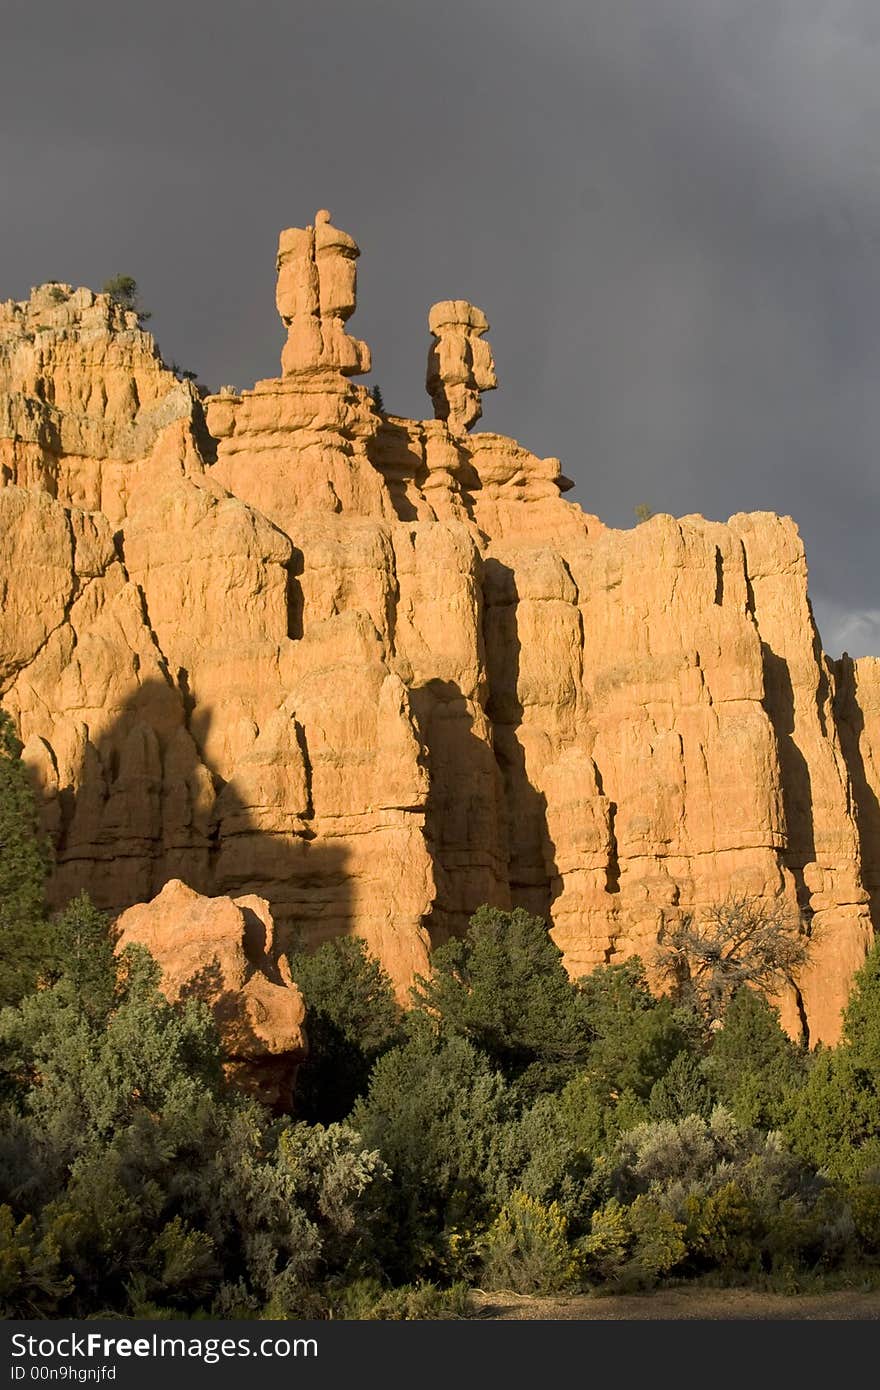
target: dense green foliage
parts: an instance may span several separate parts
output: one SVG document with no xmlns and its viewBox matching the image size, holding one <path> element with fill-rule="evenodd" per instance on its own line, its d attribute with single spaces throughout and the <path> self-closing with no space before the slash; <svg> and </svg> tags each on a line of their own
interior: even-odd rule
<svg viewBox="0 0 880 1390">
<path fill-rule="evenodd" d="M 288 958 L 292 976 L 298 983 L 308 1009 L 309 1060 L 301 1067 L 297 1082 L 297 1111 L 303 1118 L 324 1123 L 345 1118 L 357 1098 L 365 1092 L 374 1063 L 402 1033 L 402 1010 L 396 1001 L 390 980 L 359 937 L 328 940 L 315 953 L 293 952 Z"/>
<path fill-rule="evenodd" d="M 718 1098 L 742 1122 L 768 1129 L 776 1128 L 784 1121 L 788 1097 L 797 1090 L 806 1073 L 806 1054 L 782 1031 L 777 1013 L 762 995 L 742 986 L 733 996 L 724 1016 L 723 1026 L 713 1037 L 711 1049 L 705 1059 L 704 1068 Z"/>
<path fill-rule="evenodd" d="M 791 1101 L 792 1112 L 786 1130 L 794 1148 L 818 1167 L 840 1178 L 858 1179 L 869 1171 L 880 1179 L 880 941 L 855 977 L 853 992 L 844 1015 L 843 1039 L 837 1049 L 820 1052 L 802 1090 Z"/>
<path fill-rule="evenodd" d="M 562 963 L 562 953 L 549 937 L 544 922 L 519 908 L 510 913 L 483 906 L 474 916 L 465 940 L 453 940 L 433 952 L 431 979 L 417 981 L 416 1006 L 436 1018 L 443 1032 L 470 1040 L 511 1080 L 529 1072 L 539 1086 L 547 1083 L 548 1074 L 570 1075 L 571 1066 L 583 1055 L 586 1037 L 577 991 L 573 991 Z"/>
<path fill-rule="evenodd" d="M 393 1174 L 386 1198 L 386 1230 L 394 1233 L 386 1258 L 398 1276 L 462 1272 L 453 1250 L 470 1222 L 484 1223 L 490 1209 L 489 1185 L 495 1168 L 494 1153 L 503 1122 L 513 1114 L 508 1086 L 486 1056 L 463 1037 L 441 1038 L 418 1020 L 409 1041 L 383 1056 L 375 1067 L 367 1097 L 356 1104 L 351 1119 L 366 1144 L 378 1148 Z"/>
<path fill-rule="evenodd" d="M 82 896 L 52 920 L 43 909 L 45 854 L 13 729 L 0 722 L 0 923 L 3 933 L 0 1024 L 0 1314 L 13 1317 L 90 1315 L 409 1318 L 462 1316 L 467 1285 L 544 1292 L 589 1288 L 644 1288 L 669 1277 L 744 1280 L 880 1277 L 880 944 L 856 976 L 840 1046 L 807 1054 L 784 1035 L 776 1011 L 746 981 L 725 990 L 724 1013 L 712 1022 L 698 999 L 656 997 L 637 958 L 571 982 L 543 922 L 520 910 L 480 909 L 466 937 L 436 951 L 432 978 L 419 982 L 408 1014 L 396 1002 L 387 977 L 360 942 L 343 939 L 289 959 L 307 1001 L 311 1056 L 300 1073 L 296 1116 L 276 1118 L 226 1084 L 213 1017 L 196 998 L 172 1006 L 159 991 L 157 966 L 142 948 L 115 955 L 106 919 Z"/>
<path fill-rule="evenodd" d="M 636 957 L 621 964 L 602 967 L 581 981 L 578 992 L 590 1039 L 588 1069 L 596 1084 L 605 1094 L 628 1093 L 645 1100 L 681 1050 L 698 1050 L 701 1031 L 699 1019 L 687 1008 L 676 1007 L 668 998 L 657 999 L 650 991 L 642 962 Z"/>
<path fill-rule="evenodd" d="M 365 1252 L 370 1216 L 365 1196 L 384 1167 L 349 1127 L 272 1122 L 265 1112 L 224 1087 L 217 1033 L 206 1007 L 194 1000 L 173 1008 L 156 989 L 157 969 L 145 951 L 131 947 L 102 979 L 96 969 L 85 982 L 75 955 L 62 964 L 56 982 L 0 1013 L 0 1037 L 7 1085 L 0 1132 L 0 1298 L 13 1315 L 83 1315 L 104 1308 L 145 1316 L 206 1311 L 219 1315 L 301 1316 L 325 1306 L 314 1294 L 320 1279 L 374 1268 Z"/>
<path fill-rule="evenodd" d="M 17 1002 L 36 982 L 40 968 L 46 961 L 48 946 L 44 899 L 44 884 L 49 860 L 47 846 L 38 832 L 36 805 L 25 767 L 20 758 L 21 746 L 9 715 L 0 709 L 0 1005 Z"/>
</svg>

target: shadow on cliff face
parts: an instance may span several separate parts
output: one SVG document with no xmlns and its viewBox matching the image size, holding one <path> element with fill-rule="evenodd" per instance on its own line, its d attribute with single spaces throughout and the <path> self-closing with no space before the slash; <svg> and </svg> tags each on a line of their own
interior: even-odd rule
<svg viewBox="0 0 880 1390">
<path fill-rule="evenodd" d="M 766 643 L 762 643 L 762 651 L 765 694 L 763 704 L 774 730 L 781 776 L 782 797 L 788 843 L 782 859 L 794 876 L 799 907 L 808 927 L 812 914 L 809 891 L 804 878 L 804 866 L 815 859 L 815 842 L 812 788 L 808 762 L 794 740 L 795 706 L 793 687 L 787 662 L 773 652 Z"/>
<path fill-rule="evenodd" d="M 233 782 L 225 782 L 207 763 L 202 750 L 212 719 L 202 706 L 194 719 L 185 671 L 177 685 L 152 679 L 142 684 L 111 726 L 93 741 L 82 741 L 74 785 L 44 807 L 44 823 L 55 845 L 55 870 L 49 886 L 50 901 L 57 907 L 85 889 L 98 907 L 115 915 L 134 903 L 150 901 L 170 879 L 179 879 L 198 892 L 210 896 L 255 894 L 269 901 L 282 951 L 296 944 L 315 945 L 332 936 L 349 934 L 353 927 L 352 895 L 346 846 L 318 840 L 306 817 L 284 834 L 260 826 L 260 812 L 244 802 Z"/>
<path fill-rule="evenodd" d="M 863 880 L 869 895 L 871 920 L 875 933 L 880 932 L 880 802 L 868 780 L 861 745 L 865 727 L 864 716 L 856 695 L 856 669 L 854 660 L 845 653 L 834 665 L 836 679 L 835 684 L 834 711 L 844 757 L 852 784 Z"/>
<path fill-rule="evenodd" d="M 506 883 L 506 841 L 503 814 L 503 792 L 495 759 L 489 743 L 474 730 L 475 709 L 454 682 L 437 679 L 411 690 L 411 700 L 422 743 L 428 755 L 429 787 L 425 811 L 425 837 L 434 867 L 437 898 L 425 923 L 433 946 L 465 933 L 470 916 L 482 904 L 504 907 L 509 905 Z"/>
<path fill-rule="evenodd" d="M 287 637 L 292 640 L 302 639 L 304 628 L 304 596 L 301 581 L 305 563 L 303 552 L 294 547 L 287 568 Z"/>
<path fill-rule="evenodd" d="M 429 480 L 430 473 L 422 454 L 414 448 L 411 433 L 405 426 L 386 419 L 375 434 L 366 440 L 367 455 L 372 465 L 383 477 L 397 518 L 403 522 L 417 521 L 419 513 L 408 495 L 408 487 L 422 489 Z M 446 441 L 450 452 L 450 462 L 455 454 L 451 472 L 445 474 L 441 469 L 439 476 L 446 479 L 450 494 L 454 492 L 468 517 L 475 521 L 471 494 L 481 488 L 480 479 L 470 460 L 470 454 L 450 436 Z"/>
<path fill-rule="evenodd" d="M 549 920 L 558 872 L 554 859 L 555 848 L 548 832 L 546 796 L 531 783 L 527 769 L 525 744 L 522 736 L 524 709 L 519 697 L 521 647 L 518 618 L 519 594 L 513 569 L 490 557 L 484 563 L 484 627 L 489 694 L 486 710 L 493 727 L 495 755 L 503 782 L 508 826 L 508 875 L 511 902 Z"/>
<path fill-rule="evenodd" d="M 376 432 L 366 440 L 366 452 L 371 464 L 382 476 L 389 493 L 395 513 L 400 521 L 407 522 L 415 521 L 419 514 L 407 495 L 407 484 L 412 483 L 419 487 L 427 474 L 422 458 L 413 448 L 409 434 L 403 426 L 384 420 Z"/>
</svg>

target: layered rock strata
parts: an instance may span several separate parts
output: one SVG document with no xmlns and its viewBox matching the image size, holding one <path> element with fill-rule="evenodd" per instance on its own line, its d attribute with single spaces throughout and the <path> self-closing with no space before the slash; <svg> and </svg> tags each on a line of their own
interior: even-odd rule
<svg viewBox="0 0 880 1390">
<path fill-rule="evenodd" d="M 614 531 L 566 500 L 561 466 L 496 433 L 468 433 L 495 378 L 482 311 L 453 299 L 432 310 L 429 381 L 436 417 L 418 421 L 378 412 L 370 392 L 350 379 L 369 366 L 369 351 L 346 332 L 355 299 L 355 243 L 319 213 L 314 226 L 281 233 L 277 305 L 288 331 L 280 377 L 206 399 L 163 369 L 150 336 L 85 290 L 50 296 L 60 322 L 35 341 L 48 290 L 0 312 L 0 399 L 7 401 L 0 503 L 0 693 L 20 726 L 56 849 L 55 895 L 85 887 L 112 912 L 151 898 L 172 878 L 201 893 L 267 898 L 283 943 L 357 931 L 384 962 L 403 996 L 435 943 L 461 931 L 479 903 L 520 904 L 545 915 L 574 975 L 637 952 L 650 963 L 671 924 L 736 892 L 787 903 L 815 937 L 811 967 L 781 1001 L 787 1026 L 832 1041 L 853 970 L 864 957 L 880 901 L 880 663 L 827 661 L 809 609 L 804 553 L 794 522 L 767 514 L 737 515 L 726 524 L 660 515 L 630 531 Z"/>
</svg>

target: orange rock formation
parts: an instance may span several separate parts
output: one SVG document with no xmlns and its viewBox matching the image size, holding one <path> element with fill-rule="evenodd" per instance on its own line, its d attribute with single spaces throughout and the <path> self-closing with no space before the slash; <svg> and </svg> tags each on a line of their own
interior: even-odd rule
<svg viewBox="0 0 880 1390">
<path fill-rule="evenodd" d="M 297 1066 L 307 1054 L 304 1001 L 291 977 L 285 956 L 277 956 L 273 919 L 267 901 L 256 896 L 205 898 L 177 880 L 170 880 L 151 903 L 134 905 L 121 914 L 117 922 L 117 951 L 135 943 L 146 947 L 162 970 L 162 990 L 172 1002 L 184 998 L 202 998 L 212 1009 L 227 1059 L 226 1069 L 230 1077 L 265 1103 L 284 1109 L 291 1109 Z"/>
<path fill-rule="evenodd" d="M 295 930 L 314 943 L 343 931 L 362 934 L 404 992 L 414 972 L 426 970 L 431 945 L 460 930 L 479 903 L 520 904 L 546 916 L 573 974 L 638 951 L 649 963 L 670 923 L 733 892 L 784 900 L 804 915 L 816 944 L 799 992 L 781 1000 L 788 1027 L 834 1040 L 850 977 L 866 952 L 880 901 L 880 662 L 826 659 L 810 613 L 804 553 L 793 521 L 768 514 L 736 515 L 726 524 L 660 515 L 629 531 L 614 531 L 566 500 L 560 466 L 495 433 L 468 433 L 495 378 L 482 311 L 455 299 L 432 309 L 428 383 L 437 418 L 415 421 L 376 412 L 372 396 L 350 378 L 369 368 L 369 351 L 345 330 L 355 302 L 355 243 L 319 212 L 314 226 L 280 234 L 278 307 L 288 331 L 280 377 L 206 398 L 164 368 L 152 339 L 103 295 L 44 285 L 25 303 L 0 305 L 0 490 L 0 695 L 19 723 L 58 856 L 53 891 L 60 900 L 82 886 L 114 913 L 153 896 L 172 878 L 203 894 L 266 897 L 284 943 Z"/>
</svg>

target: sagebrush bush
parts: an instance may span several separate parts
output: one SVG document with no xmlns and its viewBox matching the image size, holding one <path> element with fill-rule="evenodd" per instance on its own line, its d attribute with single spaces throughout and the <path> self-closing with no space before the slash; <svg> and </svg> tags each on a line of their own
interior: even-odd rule
<svg viewBox="0 0 880 1390">
<path fill-rule="evenodd" d="M 376 1278 L 364 1278 L 343 1286 L 330 1295 L 330 1316 L 336 1319 L 351 1320 L 448 1320 L 466 1318 L 472 1314 L 470 1292 L 466 1284 L 458 1282 L 444 1289 L 429 1281 L 389 1288 L 385 1287 Z"/>
<path fill-rule="evenodd" d="M 653 1197 L 641 1193 L 628 1207 L 613 1198 L 594 1213 L 589 1234 L 579 1243 L 587 1275 L 622 1288 L 646 1288 L 680 1264 L 686 1255 L 685 1228 Z"/>
<path fill-rule="evenodd" d="M 492 1289 L 507 1289 L 521 1293 L 554 1293 L 573 1286 L 578 1280 L 580 1271 L 579 1260 L 568 1242 L 565 1218 L 557 1203 L 545 1206 L 519 1189 L 512 1194 L 487 1232 L 482 1276 L 485 1286 Z"/>
<path fill-rule="evenodd" d="M 738 1271 L 750 1270 L 760 1265 L 760 1244 L 765 1232 L 764 1223 L 747 1196 L 735 1181 L 728 1181 L 715 1191 L 693 1190 L 684 1202 L 684 1237 L 691 1266 L 696 1269 L 709 1269 L 721 1266 Z"/>
<path fill-rule="evenodd" d="M 861 1180 L 850 1185 L 847 1189 L 846 1193 L 858 1238 L 865 1253 L 875 1258 L 880 1257 L 880 1169 L 864 1175 Z"/>
</svg>

